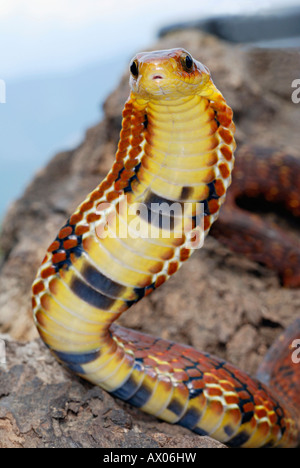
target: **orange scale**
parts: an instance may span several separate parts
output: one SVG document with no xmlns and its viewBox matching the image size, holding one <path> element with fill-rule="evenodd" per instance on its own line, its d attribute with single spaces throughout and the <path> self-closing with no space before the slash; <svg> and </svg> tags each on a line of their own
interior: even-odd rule
<svg viewBox="0 0 300 468">
<path fill-rule="evenodd" d="M 53 255 L 52 260 L 54 264 L 62 262 L 66 260 L 66 252 L 64 251 L 61 251 L 57 252 L 57 253 Z"/>
<path fill-rule="evenodd" d="M 118 145 L 118 150 L 121 152 L 125 151 L 128 147 L 130 143 L 130 139 L 128 138 L 125 139 L 120 141 Z"/>
<path fill-rule="evenodd" d="M 221 368 L 221 369 L 216 370 L 218 371 L 218 376 L 219 378 L 223 378 L 226 382 L 227 385 L 230 384 L 232 389 L 233 385 L 231 381 L 229 380 L 231 377 L 227 370 Z"/>
<path fill-rule="evenodd" d="M 156 363 L 156 365 L 158 372 L 165 373 L 172 373 L 173 370 L 171 366 L 167 364 L 161 364 L 157 365 Z"/>
<path fill-rule="evenodd" d="M 262 419 L 266 417 L 267 415 L 267 411 L 264 409 L 256 409 L 255 413 L 258 419 Z"/>
<path fill-rule="evenodd" d="M 75 234 L 79 236 L 81 236 L 89 231 L 89 226 L 87 225 L 80 225 L 76 227 Z"/>
<path fill-rule="evenodd" d="M 132 136 L 131 141 L 130 140 L 131 145 L 133 148 L 139 146 L 141 142 L 142 144 L 143 139 L 144 139 L 142 135 L 137 135 L 139 136 Z"/>
<path fill-rule="evenodd" d="M 206 373 L 216 380 L 212 381 L 210 382 L 212 383 L 218 382 L 218 379 L 214 376 L 211 373 L 211 372 L 215 366 L 215 364 L 209 361 L 210 360 L 205 357 L 201 357 L 203 358 L 199 358 L 199 363 L 200 367 L 203 372 L 208 372 Z"/>
<path fill-rule="evenodd" d="M 80 208 L 81 213 L 85 213 L 83 212 L 88 211 L 93 207 L 93 202 L 89 201 L 88 201 L 84 203 L 83 203 Z"/>
<path fill-rule="evenodd" d="M 184 381 L 188 380 L 188 376 L 186 372 L 182 371 L 181 372 L 177 371 L 179 372 L 174 372 L 173 375 L 174 379 L 176 379 L 176 380 L 181 382 Z"/>
<path fill-rule="evenodd" d="M 87 219 L 86 217 L 88 223 L 92 223 L 98 221 L 101 217 L 101 215 L 94 213 L 90 213 L 87 217 Z"/>
<path fill-rule="evenodd" d="M 198 363 L 199 361 L 199 353 L 195 350 L 191 349 L 193 348 L 187 348 L 189 349 L 184 349 L 182 353 L 183 356 L 187 356 L 187 358 L 191 360 L 195 363 Z"/>
<path fill-rule="evenodd" d="M 227 380 L 232 384 L 235 389 L 240 387 L 240 382 L 236 380 L 232 377 L 227 375 Z M 249 398 L 249 395 L 246 397 Z"/>
<path fill-rule="evenodd" d="M 215 396 L 222 396 L 223 394 L 222 390 L 220 388 L 214 387 L 212 388 L 208 388 L 207 391 L 208 395 L 212 397 Z"/>
<path fill-rule="evenodd" d="M 179 358 L 177 357 L 173 358 L 172 362 L 176 362 L 176 368 L 185 369 L 185 368 L 190 366 L 191 365 L 190 361 L 189 361 L 185 359 L 180 356 Z M 176 356 L 176 354 L 172 353 L 171 354 L 172 356 L 172 354 Z M 198 373 L 200 372 L 198 371 L 197 371 Z"/>
<path fill-rule="evenodd" d="M 129 156 L 131 159 L 135 159 L 140 153 L 142 149 L 141 146 L 137 146 L 133 148 L 129 151 Z"/>
<path fill-rule="evenodd" d="M 189 258 L 191 254 L 191 250 L 190 249 L 182 248 L 180 251 L 180 261 L 185 261 Z"/>
<path fill-rule="evenodd" d="M 50 246 L 49 245 L 48 252 L 51 253 L 54 251 L 58 250 L 60 246 L 60 242 L 58 241 L 53 242 Z"/>
<path fill-rule="evenodd" d="M 204 231 L 207 231 L 211 226 L 211 217 L 209 216 L 205 216 L 204 219 Z"/>
<path fill-rule="evenodd" d="M 218 165 L 220 172 L 223 178 L 227 179 L 230 175 L 230 169 L 228 167 L 227 163 L 222 163 Z"/>
<path fill-rule="evenodd" d="M 120 170 L 124 167 L 123 161 L 118 161 L 114 163 L 112 168 L 112 172 L 115 172 L 113 173 L 118 174 Z"/>
<path fill-rule="evenodd" d="M 157 362 L 149 357 L 146 357 L 144 360 L 144 365 L 152 367 L 157 367 Z"/>
<path fill-rule="evenodd" d="M 234 391 L 234 387 L 230 382 L 226 382 L 220 381 L 220 384 L 223 389 L 223 390 L 228 391 L 232 391 L 230 392 Z"/>
<path fill-rule="evenodd" d="M 233 156 L 232 150 L 227 146 L 223 145 L 220 149 L 222 153 L 226 160 L 231 161 Z"/>
<path fill-rule="evenodd" d="M 176 273 L 179 267 L 178 263 L 176 262 L 172 262 L 169 264 L 168 271 L 168 275 L 172 275 Z"/>
<path fill-rule="evenodd" d="M 220 197 L 221 197 L 226 193 L 226 189 L 222 180 L 221 179 L 217 179 L 215 182 L 215 186 L 216 194 Z"/>
<path fill-rule="evenodd" d="M 117 199 L 121 194 L 120 192 L 116 191 L 112 191 L 107 194 L 106 198 L 108 202 L 112 202 L 112 201 Z"/>
<path fill-rule="evenodd" d="M 195 380 L 191 382 L 193 389 L 197 390 L 198 389 L 203 389 L 205 388 L 205 384 L 203 380 L 204 379 L 199 379 L 201 380 Z"/>
<path fill-rule="evenodd" d="M 142 133 L 145 128 L 143 123 L 141 123 L 137 125 L 132 128 L 132 135 L 135 137 L 140 136 L 141 132 Z"/>
<path fill-rule="evenodd" d="M 131 133 L 131 129 L 129 125 L 126 129 L 126 127 L 121 130 L 120 135 L 120 137 L 123 141 L 123 139 L 127 139 L 129 138 Z"/>
<path fill-rule="evenodd" d="M 122 114 L 123 118 L 124 118 L 128 117 L 130 122 L 131 118 L 131 115 L 133 106 L 132 103 L 126 103 L 124 108 L 122 112 Z"/>
<path fill-rule="evenodd" d="M 219 127 L 219 133 L 221 137 L 226 144 L 228 144 L 232 143 L 233 139 L 233 135 L 232 134 L 228 129 L 221 127 Z M 224 156 L 226 157 L 225 154 Z M 221 150 L 222 152 L 222 149 Z"/>
<path fill-rule="evenodd" d="M 232 120 L 232 118 L 226 113 L 218 113 L 217 118 L 220 124 L 224 127 L 228 127 L 230 124 Z"/>
<path fill-rule="evenodd" d="M 44 291 L 45 287 L 43 282 L 41 281 L 40 281 L 34 285 L 32 290 L 34 295 L 38 295 L 40 292 Z"/>
<path fill-rule="evenodd" d="M 125 169 L 131 169 L 135 168 L 138 163 L 138 161 L 135 157 L 134 159 L 130 159 L 127 161 L 126 161 L 125 165 Z"/>
<path fill-rule="evenodd" d="M 158 277 L 155 283 L 155 287 L 157 288 L 163 284 L 166 280 L 167 279 L 165 275 L 162 275 L 158 276 Z"/>
<path fill-rule="evenodd" d="M 245 403 L 247 404 L 243 405 L 243 409 L 245 413 L 247 413 L 254 412 L 255 408 L 253 404 L 254 403 L 248 402 L 250 403 Z"/>
<path fill-rule="evenodd" d="M 122 161 L 123 161 L 123 160 L 127 155 L 127 153 L 126 149 L 122 151 L 118 150 L 116 153 L 116 160 L 117 162 Z M 102 183 L 101 186 L 102 188 Z"/>
<path fill-rule="evenodd" d="M 194 369 L 187 369 L 187 371 L 186 371 L 189 377 L 192 378 L 200 377 L 201 376 L 201 372 L 196 368 L 192 368 Z"/>
<path fill-rule="evenodd" d="M 68 250 L 73 248 L 77 246 L 78 244 L 77 237 L 73 238 L 71 238 L 65 241 L 64 240 L 63 246 L 65 250 Z"/>
<path fill-rule="evenodd" d="M 237 404 L 239 403 L 239 398 L 235 395 L 225 395 L 225 400 L 228 405 Z"/>
<path fill-rule="evenodd" d="M 134 113 L 132 117 L 131 118 L 131 122 L 133 127 L 137 127 L 138 126 L 145 121 L 145 116 L 141 114 Z"/>
<path fill-rule="evenodd" d="M 238 392 L 238 395 L 241 400 L 249 400 L 250 396 L 250 394 L 246 391 L 242 391 Z"/>
<path fill-rule="evenodd" d="M 107 183 L 108 181 L 110 188 L 113 183 L 114 183 L 117 176 L 117 174 L 116 174 L 112 172 L 113 173 L 110 173 L 107 177 Z"/>
<path fill-rule="evenodd" d="M 121 176 L 121 180 L 127 180 L 134 176 L 135 172 L 133 169 L 127 170 L 126 169 L 122 172 Z"/>
<path fill-rule="evenodd" d="M 219 382 L 219 381 L 216 377 L 211 374 L 204 374 L 204 382 L 207 384 L 218 384 Z"/>
<path fill-rule="evenodd" d="M 59 235 L 58 234 L 59 239 L 63 239 L 67 237 L 72 234 L 73 230 L 71 226 L 67 226 L 60 230 Z"/>
<path fill-rule="evenodd" d="M 44 280 L 45 279 L 55 274 L 56 272 L 55 268 L 52 266 L 49 267 L 41 271 L 41 276 Z"/>
<path fill-rule="evenodd" d="M 81 213 L 75 213 L 77 214 L 73 214 L 70 219 L 70 224 L 73 225 L 77 224 L 79 222 L 83 219 L 83 214 Z"/>
<path fill-rule="evenodd" d="M 137 350 L 135 353 L 136 360 L 137 359 L 142 359 L 146 357 L 147 357 L 148 353 L 148 351 L 144 350 Z M 134 345 L 130 346 L 131 345 L 126 345 L 126 349 L 128 346 L 128 349 L 133 349 L 135 348 Z"/>
<path fill-rule="evenodd" d="M 218 212 L 219 209 L 219 207 L 220 209 L 218 200 L 214 200 L 214 199 L 208 202 L 208 203 L 210 214 L 212 215 Z"/>
</svg>

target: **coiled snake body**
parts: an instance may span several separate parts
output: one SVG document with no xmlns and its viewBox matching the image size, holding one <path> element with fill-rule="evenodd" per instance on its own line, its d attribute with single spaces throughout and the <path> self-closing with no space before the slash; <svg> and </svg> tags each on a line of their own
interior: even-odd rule
<svg viewBox="0 0 300 468">
<path fill-rule="evenodd" d="M 131 63 L 131 93 L 124 107 L 122 129 L 115 162 L 107 177 L 87 198 L 70 218 L 49 248 L 33 285 L 33 307 L 35 321 L 40 335 L 57 359 L 84 378 L 143 410 L 171 423 L 177 423 L 201 435 L 207 434 L 233 447 L 294 446 L 299 442 L 299 410 L 297 390 L 299 383 L 299 370 L 292 362 L 288 346 L 276 345 L 262 367 L 264 380 L 268 387 L 222 360 L 188 347 L 117 326 L 113 323 L 125 310 L 165 282 L 198 247 L 216 219 L 231 181 L 235 144 L 231 109 L 215 86 L 206 67 L 196 61 L 182 48 L 138 54 Z M 298 322 L 297 326 L 287 332 L 286 341 L 290 342 L 300 327 Z M 174 203 L 183 210 L 178 214 L 168 210 L 160 211 L 161 205 L 171 209 Z M 151 226 L 151 236 L 145 236 L 140 233 Z M 170 221 L 167 236 L 164 221 Z M 288 388 L 281 383 L 288 376 Z M 204 209 L 199 215 L 199 203 Z"/>
</svg>

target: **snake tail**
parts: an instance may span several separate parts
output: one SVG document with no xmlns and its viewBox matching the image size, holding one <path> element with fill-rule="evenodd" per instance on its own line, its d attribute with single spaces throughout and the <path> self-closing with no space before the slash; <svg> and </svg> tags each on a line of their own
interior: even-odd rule
<svg viewBox="0 0 300 468">
<path fill-rule="evenodd" d="M 167 281 L 202 243 L 218 215 L 231 182 L 235 151 L 233 112 L 213 82 L 209 70 L 183 49 L 138 53 L 131 63 L 130 94 L 123 111 L 122 129 L 114 163 L 108 175 L 77 209 L 62 228 L 48 250 L 34 282 L 32 303 L 35 322 L 41 337 L 57 359 L 80 376 L 101 387 L 115 396 L 165 421 L 186 427 L 200 435 L 208 435 L 233 447 L 296 446 L 299 440 L 298 422 L 288 402 L 282 402 L 271 389 L 224 361 L 186 346 L 118 326 L 115 322 L 122 313 Z"/>
<path fill-rule="evenodd" d="M 266 266 L 273 271 L 277 272 L 282 284 L 286 287 L 295 288 L 300 288 L 300 243 L 297 235 L 292 236 L 287 228 L 279 225 L 267 217 L 265 213 L 274 211 L 283 215 L 285 222 L 289 220 L 294 229 L 299 227 L 300 215 L 300 158 L 271 148 L 251 146 L 245 146 L 240 148 L 237 155 L 233 182 L 226 196 L 226 203 L 221 211 L 218 223 L 214 224 L 211 234 L 233 251 Z"/>
</svg>

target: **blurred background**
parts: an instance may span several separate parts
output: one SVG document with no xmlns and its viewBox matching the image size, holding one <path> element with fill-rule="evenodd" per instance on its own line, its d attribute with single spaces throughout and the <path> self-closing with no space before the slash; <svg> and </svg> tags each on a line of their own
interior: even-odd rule
<svg viewBox="0 0 300 468">
<path fill-rule="evenodd" d="M 158 35 L 171 25 L 184 26 L 185 22 L 202 21 L 203 28 L 209 30 L 216 28 L 211 19 L 226 15 L 245 15 L 250 18 L 257 14 L 263 17 L 278 10 L 279 19 L 284 13 L 279 8 L 295 8 L 300 5 L 300 0 L 260 0 L 259 7 L 251 1 L 220 0 L 213 2 L 194 0 L 187 2 L 172 0 L 68 0 L 62 1 L 16 0 L 0 0 L 0 80 L 4 80 L 6 85 L 6 103 L 0 103 L 0 154 L 1 159 L 0 182 L 0 222 L 9 204 L 20 195 L 33 176 L 56 152 L 72 148 L 80 143 L 87 128 L 99 121 L 102 115 L 102 104 L 105 98 L 118 82 L 130 59 L 135 53 L 150 45 Z M 250 27 L 251 33 L 242 38 L 242 43 L 257 42 L 265 47 L 300 46 L 300 37 L 289 26 L 282 30 L 283 34 L 274 38 L 272 33 L 256 37 L 257 31 Z M 229 28 L 230 40 L 236 41 L 234 20 Z M 227 35 L 220 26 L 220 35 Z M 300 24 L 299 17 L 295 16 L 295 21 Z M 264 25 L 259 31 L 267 31 Z"/>
</svg>

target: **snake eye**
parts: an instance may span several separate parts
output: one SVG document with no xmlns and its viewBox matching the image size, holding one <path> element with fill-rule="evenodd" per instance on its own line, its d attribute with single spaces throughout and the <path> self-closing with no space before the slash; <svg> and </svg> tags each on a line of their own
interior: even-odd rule
<svg viewBox="0 0 300 468">
<path fill-rule="evenodd" d="M 135 60 L 131 63 L 130 68 L 131 74 L 136 78 L 137 78 L 139 73 L 138 68 L 138 64 L 136 60 Z"/>
<path fill-rule="evenodd" d="M 185 65 L 187 69 L 187 70 L 191 70 L 191 69 L 193 65 L 193 60 L 190 55 L 187 55 L 185 58 Z"/>
</svg>

